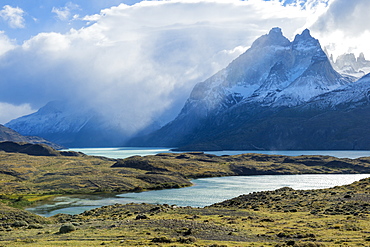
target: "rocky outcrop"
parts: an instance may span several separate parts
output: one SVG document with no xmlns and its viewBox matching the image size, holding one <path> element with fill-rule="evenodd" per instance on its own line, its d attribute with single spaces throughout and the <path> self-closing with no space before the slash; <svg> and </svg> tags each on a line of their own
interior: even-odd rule
<svg viewBox="0 0 370 247">
<path fill-rule="evenodd" d="M 68 151 L 58 151 L 47 145 L 43 144 L 42 144 L 20 143 L 8 141 L 4 141 L 6 142 L 0 142 L 0 151 L 2 151 L 14 153 L 22 153 L 30 155 L 41 156 L 82 156 L 83 154 L 78 152 Z"/>
<path fill-rule="evenodd" d="M 55 149 L 62 149 L 63 147 L 57 144 L 51 142 L 40 137 L 36 136 L 25 136 L 20 134 L 12 129 L 11 129 L 0 124 L 0 142 L 6 141 L 19 142 L 23 142 L 35 144 L 45 144 Z"/>
</svg>

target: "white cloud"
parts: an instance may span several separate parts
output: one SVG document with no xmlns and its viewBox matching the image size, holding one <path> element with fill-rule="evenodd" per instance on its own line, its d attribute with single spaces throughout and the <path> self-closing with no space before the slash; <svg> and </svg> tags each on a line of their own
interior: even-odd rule
<svg viewBox="0 0 370 247">
<path fill-rule="evenodd" d="M 5 35 L 3 31 L 0 31 L 0 56 L 11 50 L 15 48 L 16 46 L 13 41 L 12 41 Z"/>
<path fill-rule="evenodd" d="M 51 53 L 56 54 L 54 53 L 61 52 L 58 54 L 63 55 L 63 51 L 67 50 L 69 47 L 71 41 L 68 37 L 59 33 L 41 33 L 29 40 L 24 42 L 25 43 L 21 46 L 25 50 L 31 50 L 35 52 L 42 53 L 48 53 L 48 55 L 51 55 Z"/>
<path fill-rule="evenodd" d="M 4 21 L 8 22 L 9 26 L 12 28 L 24 28 L 25 26 L 25 21 L 23 17 L 23 16 L 25 13 L 21 8 L 17 7 L 12 7 L 8 5 L 4 5 L 2 10 L 0 10 L 0 16 Z"/>
<path fill-rule="evenodd" d="M 356 52 L 354 53 L 364 52 L 367 59 L 370 59 L 370 49 L 369 45 L 370 35 L 370 28 L 369 21 L 370 5 L 369 0 L 358 0 L 354 1 L 342 0 L 332 0 L 326 10 L 311 27 L 314 35 L 317 35 L 323 45 L 327 46 L 330 52 L 334 53 L 335 56 L 348 52 Z"/>
<path fill-rule="evenodd" d="M 30 104 L 15 105 L 7 103 L 1 102 L 0 103 L 0 124 L 4 124 L 8 122 L 13 119 L 26 115 L 33 113 L 35 110 L 31 108 Z"/>
<path fill-rule="evenodd" d="M 204 80 L 225 66 L 244 51 L 258 37 L 266 33 L 273 27 L 279 26 L 290 40 L 301 28 L 310 24 L 311 17 L 322 11 L 323 5 L 317 4 L 303 8 L 299 5 L 284 6 L 278 1 L 251 0 L 247 1 L 229 0 L 220 1 L 180 0 L 170 1 L 146 1 L 130 6 L 124 4 L 104 10 L 98 15 L 83 17 L 87 21 L 91 21 L 95 23 L 78 30 L 73 29 L 66 34 L 52 33 L 42 33 L 25 42 L 22 46 L 7 52 L 3 60 L 0 60 L 0 85 L 4 90 L 0 92 L 0 98 L 16 104 L 28 102 L 35 108 L 41 106 L 50 100 L 65 99 L 93 107 L 109 119 L 114 119 L 128 130 L 144 127 L 155 118 L 163 114 L 166 120 L 170 120 L 179 112 L 195 83 Z"/>
<path fill-rule="evenodd" d="M 56 14 L 58 19 L 63 20 L 61 21 L 66 21 L 70 19 L 72 14 L 71 12 L 74 10 L 79 9 L 79 5 L 69 2 L 63 7 L 53 7 L 51 12 Z"/>
</svg>

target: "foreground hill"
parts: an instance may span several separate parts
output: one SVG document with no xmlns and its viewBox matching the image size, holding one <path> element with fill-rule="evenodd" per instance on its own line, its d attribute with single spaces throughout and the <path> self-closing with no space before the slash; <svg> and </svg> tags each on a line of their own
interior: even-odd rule
<svg viewBox="0 0 370 247">
<path fill-rule="evenodd" d="M 132 204 L 123 205 L 117 204 L 90 210 L 78 215 L 59 214 L 48 218 L 44 218 L 14 207 L 23 208 L 35 201 L 55 195 L 75 193 L 109 193 L 190 186 L 189 178 L 234 175 L 322 173 L 370 173 L 370 157 L 354 159 L 340 159 L 328 156 L 301 156 L 293 157 L 278 155 L 246 154 L 231 156 L 218 156 L 201 153 L 161 154 L 143 157 L 136 156 L 125 159 L 112 159 L 82 155 L 72 156 L 58 155 L 46 156 L 0 151 L 0 243 L 5 246 L 94 246 L 202 246 L 206 247 L 235 246 L 332 246 L 366 246 L 370 240 L 370 223 L 368 219 L 370 212 L 370 178 L 348 185 L 328 189 L 301 191 L 288 188 L 282 188 L 275 191 L 259 192 L 241 196 L 203 208 L 179 207 L 172 205 Z"/>
<path fill-rule="evenodd" d="M 10 208 L 0 203 L 0 214 L 2 218 L 0 225 L 0 242 L 6 246 L 86 246 L 87 242 L 89 246 L 185 246 L 222 247 L 241 246 L 290 246 L 301 247 L 334 246 L 368 246 L 370 239 L 369 224 L 370 204 L 370 178 L 352 184 L 328 189 L 314 190 L 294 190 L 290 188 L 282 188 L 277 190 L 248 194 L 204 208 L 179 207 L 174 205 L 130 204 L 125 205 L 117 204 L 90 210 L 78 215 L 69 215 L 61 214 L 48 218 L 44 218 L 16 209 Z"/>
<path fill-rule="evenodd" d="M 3 151 L 13 153 L 22 153 L 30 155 L 41 156 L 83 156 L 84 154 L 82 153 L 70 151 L 60 151 L 56 150 L 49 146 L 45 144 L 35 144 L 23 142 L 19 142 L 3 141 L 5 142 L 0 142 L 0 151 Z"/>
<path fill-rule="evenodd" d="M 177 188 L 191 185 L 189 178 L 248 175 L 309 174 L 329 174 L 370 173 L 370 158 L 343 159 L 327 156 L 300 156 L 294 157 L 278 155 L 248 154 L 229 156 L 218 156 L 201 153 L 165 154 L 160 154 L 142 157 L 138 156 L 118 160 L 101 157 L 88 156 L 73 152 L 60 152 L 42 148 L 42 153 L 17 153 L 0 151 L 0 194 L 14 195 L 33 194 L 85 193 L 106 192 L 120 192 L 139 191 L 147 189 Z M 38 145 L 30 146 L 26 145 L 26 150 L 40 151 Z M 17 146 L 22 149 L 22 145 Z"/>
</svg>

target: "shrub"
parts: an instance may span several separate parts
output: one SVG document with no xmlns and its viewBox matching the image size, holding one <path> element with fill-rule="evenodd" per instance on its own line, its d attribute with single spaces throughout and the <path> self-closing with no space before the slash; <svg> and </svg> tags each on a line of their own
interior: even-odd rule
<svg viewBox="0 0 370 247">
<path fill-rule="evenodd" d="M 155 243 L 170 243 L 173 241 L 165 236 L 161 236 L 163 237 L 157 237 L 152 239 L 152 242 Z"/>
<path fill-rule="evenodd" d="M 42 225 L 38 224 L 30 224 L 28 227 L 28 229 L 41 229 L 44 227 Z"/>
<path fill-rule="evenodd" d="M 191 236 L 187 238 L 180 237 L 178 241 L 178 242 L 182 243 L 187 244 L 195 243 L 197 240 L 195 237 Z"/>
<path fill-rule="evenodd" d="M 59 230 L 59 233 L 62 234 L 68 233 L 76 230 L 76 227 L 72 224 L 64 224 L 66 225 L 62 225 Z"/>
<path fill-rule="evenodd" d="M 28 223 L 26 221 L 20 220 L 22 221 L 16 221 L 11 225 L 14 227 L 19 227 L 28 226 Z"/>
</svg>

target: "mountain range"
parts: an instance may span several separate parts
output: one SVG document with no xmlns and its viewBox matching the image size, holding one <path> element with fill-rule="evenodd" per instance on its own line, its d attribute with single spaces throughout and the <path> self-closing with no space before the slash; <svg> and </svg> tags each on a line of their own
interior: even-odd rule
<svg viewBox="0 0 370 247">
<path fill-rule="evenodd" d="M 332 55 L 330 56 L 330 60 L 335 70 L 340 72 L 342 74 L 353 75 L 351 76 L 359 77 L 363 76 L 370 72 L 370 61 L 366 60 L 364 54 L 360 53 L 357 58 L 354 53 L 347 53 L 339 56 L 334 60 Z"/>
<path fill-rule="evenodd" d="M 361 54 L 357 57 L 353 54 L 342 55 L 335 60 L 322 49 L 318 40 L 312 37 L 308 28 L 291 41 L 283 36 L 281 28 L 273 28 L 269 33 L 258 38 L 247 51 L 233 61 L 225 68 L 206 80 L 196 84 L 180 113 L 175 119 L 161 128 L 154 124 L 132 136 L 126 132 L 118 125 L 103 118 L 91 108 L 84 108 L 61 101 L 50 102 L 35 113 L 11 121 L 5 125 L 24 135 L 36 135 L 68 147 L 143 146 L 178 147 L 182 150 L 215 150 L 238 149 L 243 150 L 270 149 L 369 149 L 370 127 L 366 126 L 368 122 L 370 88 L 369 83 L 370 62 Z"/>
<path fill-rule="evenodd" d="M 154 133 L 131 141 L 131 145 L 139 145 L 177 147 L 181 150 L 225 150 L 229 149 L 252 150 L 263 149 L 268 150 L 311 149 L 370 149 L 370 128 L 367 124 L 369 120 L 368 93 L 370 93 L 369 74 L 360 79 L 347 74 L 340 74 L 334 69 L 330 60 L 322 49 L 318 40 L 312 37 L 307 29 L 295 37 L 292 42 L 285 38 L 279 28 L 274 28 L 267 34 L 257 39 L 248 50 L 223 70 L 205 81 L 197 84 L 179 115 L 173 121 Z"/>
</svg>

